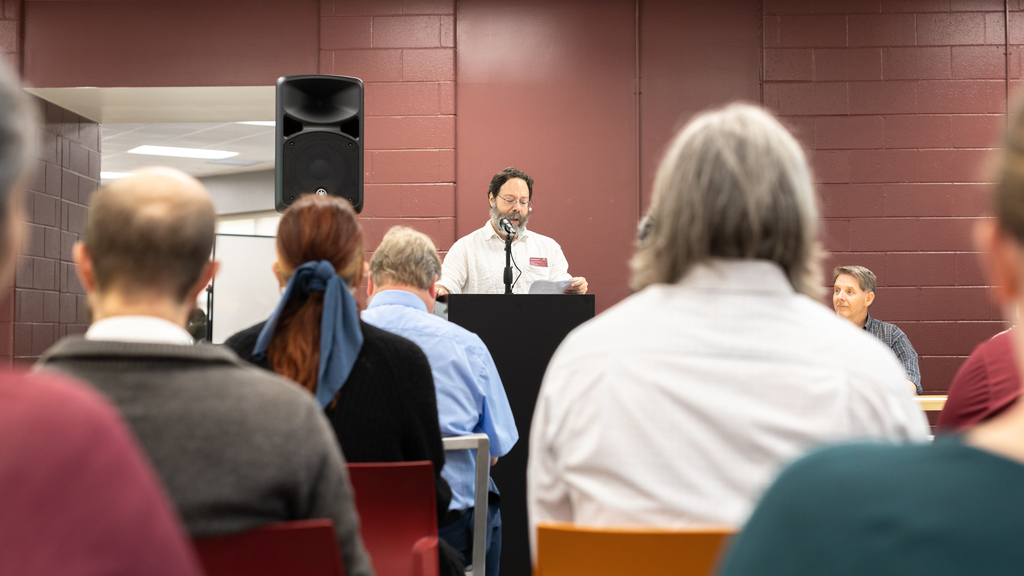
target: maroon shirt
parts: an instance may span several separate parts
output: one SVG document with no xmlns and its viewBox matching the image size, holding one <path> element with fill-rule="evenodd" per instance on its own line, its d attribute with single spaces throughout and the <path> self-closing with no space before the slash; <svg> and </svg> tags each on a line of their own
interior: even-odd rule
<svg viewBox="0 0 1024 576">
<path fill-rule="evenodd" d="M 970 427 L 996 416 L 1014 403 L 1021 394 L 1021 385 L 1013 349 L 1013 330 L 1003 332 L 978 345 L 958 371 L 950 387 L 947 400 L 937 422 L 938 432 L 956 432 Z"/>
<path fill-rule="evenodd" d="M 93 391 L 62 377 L 1 372 L 0 377 L 0 574 L 77 576 L 82 575 L 198 575 L 202 574 L 182 527 L 157 480 L 115 411 Z"/>
</svg>

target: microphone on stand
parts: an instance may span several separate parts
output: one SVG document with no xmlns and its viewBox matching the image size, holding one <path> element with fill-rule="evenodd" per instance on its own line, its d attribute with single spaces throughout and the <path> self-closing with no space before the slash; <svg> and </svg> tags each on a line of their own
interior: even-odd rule
<svg viewBox="0 0 1024 576">
<path fill-rule="evenodd" d="M 504 230 L 507 236 L 513 236 L 516 234 L 516 230 L 508 218 L 502 218 L 499 222 L 499 226 Z"/>
<path fill-rule="evenodd" d="M 505 287 L 504 294 L 512 294 L 512 283 L 511 250 L 512 239 L 516 232 L 515 228 L 508 218 L 503 218 L 499 221 L 499 225 L 505 232 L 505 248 L 506 264 L 503 272 L 503 279 Z"/>
</svg>

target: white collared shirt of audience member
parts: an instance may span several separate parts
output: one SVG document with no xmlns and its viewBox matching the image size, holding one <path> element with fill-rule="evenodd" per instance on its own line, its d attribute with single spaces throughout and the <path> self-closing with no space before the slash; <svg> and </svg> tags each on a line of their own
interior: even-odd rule
<svg viewBox="0 0 1024 576">
<path fill-rule="evenodd" d="M 903 368 L 882 343 L 811 298 L 795 292 L 779 265 L 766 261 L 713 260 L 710 265 L 698 265 L 680 283 L 648 286 L 572 332 L 560 346 L 547 369 L 536 406 L 530 436 L 527 490 L 531 539 L 539 521 L 567 521 L 596 526 L 648 525 L 653 526 L 721 525 L 741 526 L 762 492 L 784 465 L 820 444 L 866 438 L 925 441 L 929 426 L 906 384 Z"/>
</svg>

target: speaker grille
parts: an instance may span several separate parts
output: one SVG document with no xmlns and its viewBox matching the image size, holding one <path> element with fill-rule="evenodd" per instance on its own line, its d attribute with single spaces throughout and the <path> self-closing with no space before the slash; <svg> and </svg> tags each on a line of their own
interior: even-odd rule
<svg viewBox="0 0 1024 576">
<path fill-rule="evenodd" d="M 284 175 L 283 201 L 289 205 L 303 194 L 319 192 L 348 199 L 354 205 L 361 203 L 360 192 L 361 153 L 358 142 L 343 134 L 335 132 L 314 131 L 301 133 L 283 142 L 282 159 Z"/>
</svg>

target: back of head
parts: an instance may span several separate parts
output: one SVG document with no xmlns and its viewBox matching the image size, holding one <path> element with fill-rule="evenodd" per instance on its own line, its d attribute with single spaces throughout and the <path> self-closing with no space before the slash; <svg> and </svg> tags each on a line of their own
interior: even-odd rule
<svg viewBox="0 0 1024 576">
<path fill-rule="evenodd" d="M 655 180 L 648 233 L 632 261 L 634 291 L 656 283 L 677 283 L 693 266 L 713 258 L 740 259 L 764 259 L 779 263 L 795 290 L 816 297 L 820 292 L 820 251 L 817 241 L 817 209 L 809 168 L 799 144 L 776 119 L 758 107 L 734 103 L 722 109 L 697 115 L 673 140 L 662 161 Z"/>
<path fill-rule="evenodd" d="M 2 280 L 5 286 L 13 267 L 17 249 L 17 230 L 8 229 L 18 218 L 14 211 L 20 210 L 23 200 L 23 182 L 34 163 L 35 146 L 34 129 L 37 123 L 37 110 L 15 77 L 6 65 L 0 64 L 0 241 L 6 244 L 0 250 L 0 268 Z"/>
<path fill-rule="evenodd" d="M 215 232 L 215 213 L 213 205 L 201 183 L 186 174 L 167 168 L 151 168 L 103 186 L 94 194 L 88 215 L 85 245 L 93 263 L 97 288 L 101 292 L 115 289 L 131 293 L 168 294 L 178 302 L 183 302 L 198 279 L 211 254 Z"/>
<path fill-rule="evenodd" d="M 277 248 L 280 261 L 288 273 L 308 262 L 329 261 L 349 287 L 358 286 L 362 279 L 363 251 L 363 234 L 356 212 L 346 200 L 331 196 L 304 195 L 286 210 L 280 221 L 277 234 Z M 290 378 L 315 394 L 318 382 L 321 325 L 324 297 L 323 291 L 312 291 L 304 301 L 292 300 L 285 305 L 268 350 L 268 362 L 273 371 Z"/>
<path fill-rule="evenodd" d="M 1005 145 L 1000 156 L 998 181 L 994 190 L 993 207 L 1000 228 L 1015 238 L 1018 243 L 1024 244 L 1024 100 L 1021 100 L 1008 128 Z"/>
<path fill-rule="evenodd" d="M 339 275 L 351 286 L 361 281 L 363 236 L 360 223 L 354 209 L 346 200 L 332 196 L 304 195 L 287 209 L 281 219 L 277 234 L 277 247 L 279 258 L 292 270 L 305 263 L 325 260 L 333 264 Z"/>
<path fill-rule="evenodd" d="M 389 230 L 375 251 L 370 262 L 370 275 L 375 286 L 380 287 L 391 285 L 404 285 L 427 290 L 441 273 L 441 261 L 433 243 L 427 235 L 404 226 L 395 226 Z"/>
</svg>

